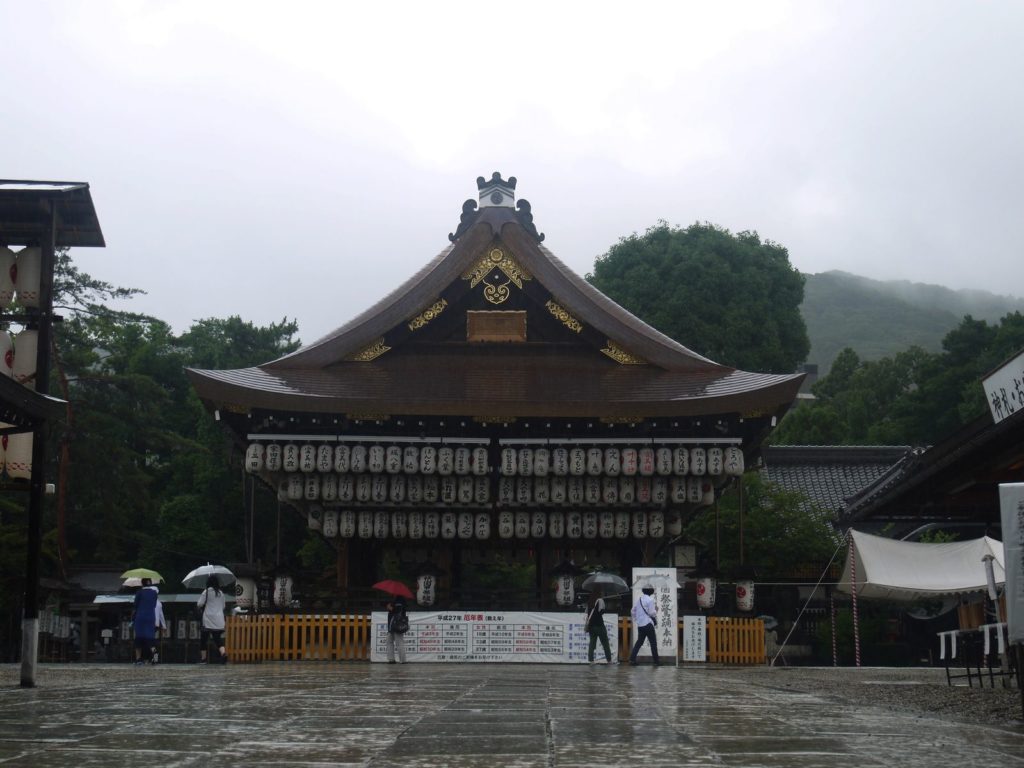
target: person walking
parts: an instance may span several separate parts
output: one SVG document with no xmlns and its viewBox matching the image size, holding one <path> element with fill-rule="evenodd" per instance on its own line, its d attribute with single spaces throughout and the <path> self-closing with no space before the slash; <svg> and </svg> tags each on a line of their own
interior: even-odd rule
<svg viewBox="0 0 1024 768">
<path fill-rule="evenodd" d="M 609 640 L 603 617 L 605 610 L 605 602 L 596 591 L 589 597 L 588 612 L 585 624 L 589 636 L 588 661 L 594 663 L 595 648 L 598 640 L 600 640 L 607 663 L 611 665 L 612 661 Z"/>
<path fill-rule="evenodd" d="M 649 642 L 654 666 L 659 666 L 659 660 L 656 633 L 656 622 L 657 608 L 652 596 L 654 592 L 654 588 L 650 586 L 645 586 L 641 589 L 642 593 L 631 609 L 631 614 L 634 625 L 637 629 L 637 639 L 631 651 L 629 663 L 633 666 L 637 666 L 637 657 L 646 638 Z"/>
<path fill-rule="evenodd" d="M 134 649 L 135 665 L 144 665 L 151 657 L 152 649 L 155 644 L 156 618 L 156 607 L 159 601 L 157 589 L 153 586 L 151 578 L 142 578 L 142 587 L 135 595 L 133 607 Z"/>
<path fill-rule="evenodd" d="M 217 647 L 219 655 L 217 661 L 224 664 L 227 660 L 227 656 L 224 641 L 225 617 L 225 598 L 216 575 L 210 575 L 207 579 L 207 585 L 197 602 L 197 606 L 202 612 L 201 649 L 200 664 L 206 664 L 208 659 L 208 643 L 212 639 Z"/>
<path fill-rule="evenodd" d="M 167 635 L 167 625 L 163 610 L 163 606 L 158 593 L 158 597 L 155 606 L 155 635 L 151 649 L 149 664 L 159 664 L 158 641 Z M 154 585 L 153 589 L 158 589 Z"/>
<path fill-rule="evenodd" d="M 397 646 L 398 659 L 399 663 L 406 663 L 406 655 L 404 639 L 404 635 L 408 628 L 408 616 L 406 610 L 406 601 L 404 597 L 399 595 L 387 604 L 388 611 L 386 648 L 388 663 L 395 663 L 395 652 Z"/>
</svg>

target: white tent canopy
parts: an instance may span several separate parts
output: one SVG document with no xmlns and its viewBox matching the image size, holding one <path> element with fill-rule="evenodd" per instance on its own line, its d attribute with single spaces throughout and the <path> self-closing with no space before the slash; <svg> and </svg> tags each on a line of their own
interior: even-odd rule
<svg viewBox="0 0 1024 768">
<path fill-rule="evenodd" d="M 857 596 L 861 597 L 905 601 L 982 592 L 987 589 L 987 577 L 982 557 L 991 554 L 996 585 L 1005 583 L 1004 548 L 1001 542 L 988 537 L 961 542 L 939 543 L 924 543 L 895 540 L 851 530 L 849 532 L 854 544 Z M 848 553 L 837 589 L 848 594 L 851 590 L 851 559 Z"/>
</svg>

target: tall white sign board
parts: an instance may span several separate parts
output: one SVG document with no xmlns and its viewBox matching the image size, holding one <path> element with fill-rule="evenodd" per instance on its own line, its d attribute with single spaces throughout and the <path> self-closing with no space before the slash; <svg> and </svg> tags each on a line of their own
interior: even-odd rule
<svg viewBox="0 0 1024 768">
<path fill-rule="evenodd" d="M 1006 617 L 1009 642 L 1024 643 L 1024 483 L 999 485 L 1003 542 L 1004 548 L 1005 590 L 1007 613 Z"/>
<path fill-rule="evenodd" d="M 657 624 L 656 633 L 659 657 L 674 659 L 678 664 L 677 596 L 678 588 L 676 568 L 644 568 L 638 567 L 632 569 L 632 601 L 630 608 L 635 605 L 641 594 L 642 587 L 648 583 L 655 591 L 653 597 L 657 610 Z M 649 644 L 645 643 L 638 656 L 643 657 L 650 657 Z M 634 645 L 637 638 L 636 627 L 631 622 L 631 640 Z"/>
<path fill-rule="evenodd" d="M 1024 408 L 1024 351 L 1012 360 L 987 376 L 982 383 L 994 422 L 998 423 Z"/>
</svg>

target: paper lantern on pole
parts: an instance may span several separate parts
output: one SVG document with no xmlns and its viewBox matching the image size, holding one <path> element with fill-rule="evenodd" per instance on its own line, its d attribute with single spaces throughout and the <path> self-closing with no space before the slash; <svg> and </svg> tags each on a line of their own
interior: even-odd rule
<svg viewBox="0 0 1024 768">
<path fill-rule="evenodd" d="M 529 538 L 530 532 L 530 515 L 528 512 L 520 511 L 515 513 L 515 520 L 514 524 L 515 530 L 515 537 L 519 539 L 524 539 Z"/>
<path fill-rule="evenodd" d="M 584 483 L 582 477 L 570 476 L 567 481 L 567 502 L 572 505 L 579 505 L 583 503 L 584 499 Z"/>
<path fill-rule="evenodd" d="M 531 529 L 530 533 L 533 538 L 544 538 L 547 528 L 547 516 L 545 512 L 541 511 L 536 511 L 531 514 Z"/>
<path fill-rule="evenodd" d="M 5 246 L 0 246 L 0 309 L 6 309 L 12 302 L 15 290 L 15 286 L 14 277 L 16 273 L 16 254 L 12 250 Z"/>
<path fill-rule="evenodd" d="M 454 450 L 448 446 L 444 446 L 437 451 L 437 471 L 439 475 L 446 476 L 451 475 L 454 469 Z"/>
<path fill-rule="evenodd" d="M 438 501 L 439 495 L 439 478 L 434 475 L 423 476 L 422 483 L 422 494 L 423 502 L 429 504 L 434 504 Z"/>
<path fill-rule="evenodd" d="M 507 506 L 513 504 L 515 500 L 515 495 L 516 491 L 514 478 L 503 476 L 498 479 L 498 500 L 499 504 Z"/>
<path fill-rule="evenodd" d="M 392 536 L 397 539 L 401 539 L 406 537 L 408 530 L 408 522 L 407 513 L 399 511 L 391 513 L 391 520 L 390 518 Z"/>
<path fill-rule="evenodd" d="M 424 534 L 427 539 L 435 539 L 439 537 L 440 533 L 440 513 L 432 511 L 424 512 Z"/>
<path fill-rule="evenodd" d="M 652 479 L 651 490 L 651 499 L 652 503 L 661 506 L 665 505 L 668 500 L 668 478 L 657 476 Z"/>
<path fill-rule="evenodd" d="M 324 444 L 317 448 L 316 469 L 322 473 L 327 473 L 333 471 L 334 459 L 334 449 L 332 445 Z"/>
<path fill-rule="evenodd" d="M 736 582 L 736 606 L 739 611 L 749 612 L 753 610 L 754 606 L 754 602 L 755 582 L 751 579 L 743 579 Z"/>
<path fill-rule="evenodd" d="M 687 478 L 683 477 L 672 477 L 670 484 L 670 493 L 671 501 L 675 504 L 684 504 L 687 500 Z"/>
<path fill-rule="evenodd" d="M 329 473 L 322 476 L 321 481 L 321 498 L 325 501 L 333 501 L 337 500 L 338 476 L 332 473 Z"/>
<path fill-rule="evenodd" d="M 362 445 L 354 445 L 350 451 L 350 471 L 357 474 L 364 473 L 367 467 L 367 448 Z"/>
<path fill-rule="evenodd" d="M 687 501 L 691 503 L 700 503 L 703 497 L 703 492 L 701 478 L 692 476 L 687 478 Z"/>
<path fill-rule="evenodd" d="M 349 446 L 343 444 L 334 447 L 334 463 L 333 467 L 334 471 L 340 474 L 349 472 L 350 468 L 350 460 L 351 450 Z"/>
<path fill-rule="evenodd" d="M 303 445 L 300 449 L 299 456 L 300 470 L 305 473 L 310 473 L 315 471 L 317 466 L 317 450 L 316 446 L 310 445 Z"/>
<path fill-rule="evenodd" d="M 264 464 L 266 471 L 275 472 L 282 470 L 282 449 L 280 445 L 275 443 L 266 445 L 264 457 Z"/>
<path fill-rule="evenodd" d="M 533 465 L 533 472 L 536 477 L 545 477 L 549 474 L 550 466 L 550 453 L 549 449 L 541 447 L 534 450 Z"/>
<path fill-rule="evenodd" d="M 262 471 L 264 467 L 264 461 L 265 449 L 263 445 L 259 443 L 251 443 L 246 450 L 245 463 L 246 471 L 250 473 L 257 473 Z"/>
<path fill-rule="evenodd" d="M 520 476 L 516 478 L 516 502 L 520 505 L 529 505 L 532 499 L 532 491 L 533 485 L 532 478 Z"/>
<path fill-rule="evenodd" d="M 356 530 L 356 515 L 354 511 L 348 510 L 343 510 L 339 512 L 338 524 L 339 526 L 339 535 L 344 538 L 354 538 Z"/>
<path fill-rule="evenodd" d="M 33 436 L 32 432 L 5 435 L 6 442 L 6 455 L 5 460 L 6 472 L 11 479 L 19 479 L 30 480 L 32 475 L 32 468 Z"/>
<path fill-rule="evenodd" d="M 410 503 L 420 503 L 423 499 L 423 478 L 419 475 L 409 475 L 406 479 L 406 497 Z"/>
<path fill-rule="evenodd" d="M 702 496 L 700 502 L 701 506 L 709 506 L 713 504 L 715 500 L 714 484 L 709 480 L 704 479 L 701 483 Z"/>
<path fill-rule="evenodd" d="M 335 538 L 338 534 L 338 512 L 335 510 L 328 510 L 323 512 L 322 529 L 324 536 L 328 538 Z"/>
<path fill-rule="evenodd" d="M 724 466 L 726 474 L 733 476 L 741 476 L 744 472 L 744 458 L 742 450 L 736 446 L 729 446 L 724 453 Z"/>
<path fill-rule="evenodd" d="M 357 524 L 359 538 L 366 539 L 372 538 L 374 530 L 374 522 L 373 513 L 368 511 L 361 511 L 358 513 Z"/>
<path fill-rule="evenodd" d="M 566 500 L 566 478 L 561 476 L 555 476 L 550 479 L 550 495 L 551 503 L 556 504 L 564 504 Z"/>
<path fill-rule="evenodd" d="M 374 537 L 378 539 L 386 539 L 389 534 L 389 516 L 387 512 L 381 511 L 373 512 L 373 525 Z"/>
<path fill-rule="evenodd" d="M 548 516 L 548 532 L 550 537 L 555 539 L 562 538 L 565 532 L 565 517 L 563 512 L 557 511 L 551 511 Z"/>
<path fill-rule="evenodd" d="M 648 516 L 648 536 L 652 538 L 662 538 L 665 534 L 665 526 L 664 513 L 657 511 L 651 511 Z"/>
<path fill-rule="evenodd" d="M 665 519 L 666 531 L 669 536 L 679 536 L 682 532 L 682 515 L 678 512 L 668 512 Z"/>
<path fill-rule="evenodd" d="M 245 609 L 250 609 L 254 607 L 256 592 L 256 583 L 253 578 L 243 577 L 236 578 L 235 590 L 234 588 L 236 606 Z"/>
<path fill-rule="evenodd" d="M 390 445 L 385 450 L 385 471 L 390 474 L 396 474 L 402 471 L 403 465 L 402 449 L 396 445 Z"/>
<path fill-rule="evenodd" d="M 557 447 L 551 451 L 551 470 L 554 475 L 559 476 L 564 476 L 568 474 L 568 450 L 562 447 Z"/>
<path fill-rule="evenodd" d="M 24 330 L 15 336 L 13 341 L 14 351 L 14 356 L 12 368 L 12 373 L 14 380 L 31 390 L 36 390 L 36 378 L 38 343 L 38 330 Z"/>
<path fill-rule="evenodd" d="M 475 476 L 483 476 L 488 474 L 489 469 L 488 452 L 486 448 L 478 446 L 472 450 L 472 471 Z"/>
<path fill-rule="evenodd" d="M 514 513 L 507 510 L 502 510 L 498 516 L 498 533 L 500 538 L 505 539 L 509 539 L 513 537 L 515 529 L 514 524 Z"/>
<path fill-rule="evenodd" d="M 592 476 L 587 476 L 584 480 L 584 501 L 588 504 L 597 504 L 601 502 L 601 478 Z"/>
<path fill-rule="evenodd" d="M 636 499 L 638 503 L 647 504 L 651 502 L 652 498 L 652 478 L 642 476 L 637 478 L 636 487 Z"/>
<path fill-rule="evenodd" d="M 16 254 L 17 257 L 14 284 L 17 301 L 24 307 L 39 307 L 42 263 L 42 250 L 38 247 L 26 247 Z"/>
<path fill-rule="evenodd" d="M 282 463 L 283 470 L 287 473 L 294 473 L 299 471 L 300 463 L 299 459 L 300 449 L 298 445 L 290 443 L 283 446 Z"/>
<path fill-rule="evenodd" d="M 506 447 L 501 450 L 501 459 L 500 472 L 502 476 L 509 477 L 514 476 L 517 472 L 517 453 L 516 449 L 510 447 Z"/>
<path fill-rule="evenodd" d="M 706 609 L 711 609 L 714 605 L 716 600 L 717 580 L 714 576 L 705 576 L 698 579 L 696 589 L 698 607 Z"/>
<path fill-rule="evenodd" d="M 277 488 L 277 501 L 286 501 L 288 498 L 288 483 L 287 479 L 282 479 L 278 481 Z M 5 451 L 6 451 L 6 443 L 7 439 L 6 436 L 3 438 Z"/>
<path fill-rule="evenodd" d="M 437 449 L 432 446 L 424 446 L 420 452 L 420 472 L 426 475 L 433 474 L 436 470 Z"/>
</svg>

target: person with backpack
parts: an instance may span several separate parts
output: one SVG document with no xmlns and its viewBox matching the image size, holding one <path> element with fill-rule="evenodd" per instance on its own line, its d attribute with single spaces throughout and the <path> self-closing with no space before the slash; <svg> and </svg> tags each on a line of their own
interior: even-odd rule
<svg viewBox="0 0 1024 768">
<path fill-rule="evenodd" d="M 399 663 L 406 663 L 406 655 L 404 639 L 404 634 L 408 631 L 409 623 L 405 597 L 398 596 L 388 603 L 387 633 L 386 647 L 388 663 L 395 663 L 395 651 L 397 646 Z"/>
<path fill-rule="evenodd" d="M 645 639 L 649 641 L 654 666 L 659 666 L 659 661 L 656 632 L 656 621 L 657 608 L 653 596 L 655 589 L 647 584 L 641 589 L 642 593 L 631 609 L 631 615 L 634 625 L 637 629 L 637 639 L 631 651 L 629 663 L 633 666 L 637 666 L 637 657 Z"/>
<path fill-rule="evenodd" d="M 588 662 L 594 663 L 595 648 L 598 640 L 601 642 L 607 663 L 611 665 L 612 661 L 609 640 L 603 617 L 605 610 L 605 602 L 596 591 L 589 598 L 588 611 L 585 626 L 589 635 Z"/>
<path fill-rule="evenodd" d="M 224 643 L 225 617 L 225 598 L 216 575 L 211 574 L 207 580 L 207 585 L 197 602 L 197 606 L 201 613 L 202 619 L 200 664 L 207 664 L 207 649 L 209 641 L 213 639 L 219 654 L 217 661 L 224 664 L 227 660 L 226 649 Z"/>
</svg>

